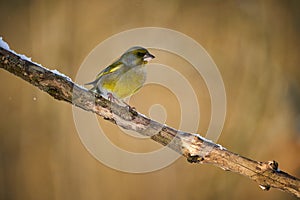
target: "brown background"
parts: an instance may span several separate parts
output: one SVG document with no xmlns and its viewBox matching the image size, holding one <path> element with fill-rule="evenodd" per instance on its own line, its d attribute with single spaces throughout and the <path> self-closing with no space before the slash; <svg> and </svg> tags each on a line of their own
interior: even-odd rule
<svg viewBox="0 0 300 200">
<path fill-rule="evenodd" d="M 109 0 L 105 1 L 0 1 L 0 35 L 9 43 L 11 48 L 30 57 L 35 61 L 74 78 L 83 60 L 95 46 L 112 35 L 133 28 L 151 26 L 170 28 L 186 34 L 196 40 L 206 49 L 218 66 L 224 80 L 228 102 L 226 123 L 218 143 L 235 152 L 260 161 L 277 160 L 280 168 L 300 178 L 300 82 L 299 57 L 300 47 L 299 38 L 300 30 L 299 1 L 173 1 Z M 100 163 L 90 155 L 81 142 L 75 128 L 72 116 L 72 107 L 68 104 L 56 101 L 32 86 L 0 69 L 1 84 L 0 115 L 0 199 L 167 199 L 296 199 L 290 195 L 274 189 L 265 193 L 253 182 L 241 176 L 206 165 L 190 165 L 183 157 L 171 165 L 159 171 L 143 174 L 135 174 L 123 173 L 109 168 Z M 165 99 L 174 97 L 163 88 L 148 86 L 132 98 L 132 104 L 140 111 L 146 113 L 152 103 L 159 103 L 164 105 L 168 113 L 167 124 L 177 127 L 180 113 L 176 108 L 178 104 Z M 142 141 L 127 137 L 114 130 L 109 137 L 118 145 L 133 151 L 155 149 L 161 146 L 149 140 Z M 210 117 L 209 100 L 199 92 L 198 97 L 202 103 L 201 120 L 198 132 L 205 133 Z M 184 69 L 177 66 L 193 84 L 202 78 L 192 76 L 191 68 Z M 149 94 L 156 94 L 162 102 L 150 98 Z M 99 120 L 107 129 L 112 129 L 112 125 Z"/>
</svg>

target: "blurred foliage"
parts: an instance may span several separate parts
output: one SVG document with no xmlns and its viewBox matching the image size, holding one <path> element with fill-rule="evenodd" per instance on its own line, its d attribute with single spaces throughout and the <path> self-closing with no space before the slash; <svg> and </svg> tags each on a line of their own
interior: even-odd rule
<svg viewBox="0 0 300 200">
<path fill-rule="evenodd" d="M 300 177 L 300 162 L 299 158 L 300 142 L 300 91 L 299 46 L 300 24 L 299 1 L 239 1 L 235 0 L 227 1 L 216 0 L 210 1 L 157 0 L 149 1 L 132 0 L 72 1 L 0 1 L 1 17 L 0 35 L 9 43 L 11 48 L 30 57 L 48 68 L 56 69 L 74 79 L 83 60 L 95 46 L 112 35 L 135 27 L 156 26 L 177 30 L 193 38 L 205 48 L 218 66 L 224 80 L 228 102 L 226 123 L 222 134 L 218 142 L 227 148 L 242 155 L 261 161 L 277 160 L 281 169 Z M 273 199 L 296 199 L 290 195 L 273 189 L 268 192 L 262 191 L 256 184 L 245 178 L 207 165 L 190 165 L 182 158 L 166 168 L 155 172 L 143 174 L 129 174 L 113 170 L 100 163 L 90 155 L 81 142 L 76 131 L 72 116 L 72 107 L 68 104 L 56 101 L 32 86 L 0 69 L 1 84 L 0 145 L 0 199 L 198 199 Z M 147 86 L 131 99 L 132 104 L 140 111 L 146 114 L 153 102 L 163 104 L 167 112 L 167 123 L 178 128 L 179 118 L 178 103 L 169 91 L 153 86 Z M 177 66 L 174 61 L 174 68 L 180 71 L 195 85 L 199 85 L 197 96 L 201 105 L 201 119 L 198 132 L 205 133 L 210 119 L 210 100 L 201 77 L 194 76 L 193 69 Z M 133 151 L 159 149 L 159 145 L 150 140 L 142 141 L 125 136 L 112 125 L 99 119 L 106 128 L 116 130 L 109 137 L 115 144 Z M 167 59 L 162 54 L 161 59 Z"/>
</svg>

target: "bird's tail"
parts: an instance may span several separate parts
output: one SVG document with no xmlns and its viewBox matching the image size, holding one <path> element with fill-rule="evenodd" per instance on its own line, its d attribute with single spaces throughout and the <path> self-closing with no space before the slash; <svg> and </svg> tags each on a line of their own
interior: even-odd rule
<svg viewBox="0 0 300 200">
<path fill-rule="evenodd" d="M 97 84 L 98 80 L 97 79 L 91 82 L 83 84 L 86 86 L 87 85 L 91 85 L 94 86 L 90 89 L 88 90 L 92 91 L 97 92 Z"/>
</svg>

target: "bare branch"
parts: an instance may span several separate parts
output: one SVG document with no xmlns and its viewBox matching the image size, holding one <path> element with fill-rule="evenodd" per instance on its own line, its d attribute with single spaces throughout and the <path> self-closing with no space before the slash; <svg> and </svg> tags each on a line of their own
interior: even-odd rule
<svg viewBox="0 0 300 200">
<path fill-rule="evenodd" d="M 300 197 L 300 180 L 278 169 L 278 163 L 274 161 L 260 162 L 249 159 L 229 151 L 224 148 L 220 145 L 214 143 L 204 138 L 197 134 L 186 133 L 172 128 L 166 125 L 161 124 L 148 118 L 132 109 L 127 107 L 122 107 L 103 98 L 74 83 L 71 79 L 54 71 L 49 70 L 22 57 L 5 49 L 0 47 L 0 67 L 19 77 L 51 95 L 56 99 L 65 101 L 83 109 L 87 111 L 92 112 L 126 129 L 132 130 L 144 135 L 151 136 L 151 139 L 163 145 L 167 146 L 187 158 L 188 161 L 194 163 L 205 163 L 214 165 L 223 169 L 243 175 L 253 180 L 259 184 L 262 189 L 267 190 L 273 187 Z"/>
</svg>

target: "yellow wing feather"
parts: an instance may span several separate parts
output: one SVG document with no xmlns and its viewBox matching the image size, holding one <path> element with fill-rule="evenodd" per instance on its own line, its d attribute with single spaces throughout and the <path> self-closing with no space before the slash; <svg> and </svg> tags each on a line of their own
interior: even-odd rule
<svg viewBox="0 0 300 200">
<path fill-rule="evenodd" d="M 99 73 L 96 77 L 96 80 L 103 76 L 104 75 L 112 73 L 116 71 L 122 67 L 124 65 L 120 62 L 116 62 L 112 64 Z"/>
</svg>

